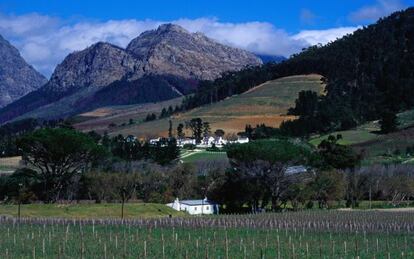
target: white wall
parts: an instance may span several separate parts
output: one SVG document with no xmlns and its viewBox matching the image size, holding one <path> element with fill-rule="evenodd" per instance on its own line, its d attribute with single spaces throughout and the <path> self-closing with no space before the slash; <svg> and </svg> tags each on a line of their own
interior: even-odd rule
<svg viewBox="0 0 414 259">
<path fill-rule="evenodd" d="M 189 213 L 190 215 L 207 214 L 213 214 L 214 212 L 214 205 L 203 205 L 191 206 L 183 204 L 181 204 L 180 209 L 181 211 L 185 211 Z"/>
</svg>

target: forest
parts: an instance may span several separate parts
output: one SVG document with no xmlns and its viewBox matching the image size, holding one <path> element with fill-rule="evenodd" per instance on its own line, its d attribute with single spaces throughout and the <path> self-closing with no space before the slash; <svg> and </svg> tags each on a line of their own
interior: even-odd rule
<svg viewBox="0 0 414 259">
<path fill-rule="evenodd" d="M 298 97 L 298 100 L 313 109 L 303 112 L 299 109 L 292 109 L 291 114 L 299 116 L 298 120 L 286 123 L 281 127 L 288 133 L 298 136 L 316 132 L 327 132 L 352 128 L 366 121 L 379 119 L 385 123 L 384 131 L 392 131 L 396 113 L 414 107 L 414 93 L 412 86 L 414 79 L 414 73 L 412 69 L 414 61 L 414 8 L 409 8 L 404 11 L 396 12 L 388 17 L 380 19 L 377 23 L 359 29 L 352 34 L 325 45 L 312 46 L 293 56 L 280 64 L 269 63 L 259 67 L 250 67 L 238 72 L 226 73 L 220 78 L 212 82 L 201 82 L 195 94 L 183 100 L 183 108 L 190 109 L 205 104 L 216 102 L 233 95 L 242 93 L 251 88 L 269 80 L 291 75 L 316 73 L 322 75 L 326 84 L 325 95 L 313 97 L 308 94 L 302 94 L 302 98 Z M 297 102 L 297 107 L 301 105 Z"/>
</svg>

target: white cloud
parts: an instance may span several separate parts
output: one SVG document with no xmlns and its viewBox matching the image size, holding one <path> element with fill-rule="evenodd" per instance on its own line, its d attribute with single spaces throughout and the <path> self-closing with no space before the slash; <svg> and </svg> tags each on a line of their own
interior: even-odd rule
<svg viewBox="0 0 414 259">
<path fill-rule="evenodd" d="M 0 14 L 0 33 L 20 50 L 23 57 L 38 70 L 48 76 L 52 73 L 56 65 L 62 61 L 66 55 L 74 51 L 81 50 L 99 41 L 106 41 L 124 48 L 134 38 L 144 31 L 157 28 L 160 24 L 168 22 L 179 24 L 191 32 L 201 32 L 219 42 L 261 54 L 280 55 L 288 56 L 311 44 L 320 43 L 324 44 L 351 31 L 356 28 L 341 28 L 322 31 L 304 31 L 294 35 L 288 34 L 285 30 L 277 28 L 272 24 L 264 22 L 224 23 L 214 18 L 182 19 L 171 21 L 139 20 L 132 19 L 128 20 L 111 20 L 102 22 L 96 21 L 83 21 L 74 23 L 70 21 L 64 21 L 59 18 L 34 14 L 30 14 L 18 16 Z"/>
<path fill-rule="evenodd" d="M 292 37 L 293 39 L 302 40 L 306 42 L 310 45 L 325 44 L 331 42 L 348 34 L 352 33 L 360 27 L 338 27 L 340 28 L 336 28 L 324 30 L 305 30 L 300 32 Z"/>
<path fill-rule="evenodd" d="M 386 16 L 396 11 L 400 10 L 404 8 L 404 4 L 399 0 L 377 0 L 375 4 L 369 6 L 365 6 L 354 12 L 349 15 L 349 19 L 354 22 L 374 22 L 378 19 L 382 17 Z"/>
</svg>

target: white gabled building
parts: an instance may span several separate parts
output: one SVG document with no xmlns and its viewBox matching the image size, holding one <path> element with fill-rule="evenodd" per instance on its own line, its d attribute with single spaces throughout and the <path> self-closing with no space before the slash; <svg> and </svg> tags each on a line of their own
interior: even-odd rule
<svg viewBox="0 0 414 259">
<path fill-rule="evenodd" d="M 220 213 L 219 212 L 219 205 L 216 203 L 207 199 L 207 198 L 200 200 L 182 200 L 180 201 L 177 197 L 176 199 L 173 203 L 165 204 L 168 206 L 178 211 L 183 211 L 188 213 L 191 215 L 216 214 Z"/>
</svg>

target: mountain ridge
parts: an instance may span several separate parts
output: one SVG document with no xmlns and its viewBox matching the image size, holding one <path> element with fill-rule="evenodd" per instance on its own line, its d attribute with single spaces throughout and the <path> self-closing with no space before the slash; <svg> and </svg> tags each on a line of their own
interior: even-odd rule
<svg viewBox="0 0 414 259">
<path fill-rule="evenodd" d="M 93 88 L 85 92 L 88 96 L 80 96 L 83 112 L 90 108 L 96 108 L 99 103 L 88 105 L 81 100 L 105 100 L 105 105 L 109 105 L 108 100 L 108 94 L 101 90 L 112 84 L 113 94 L 123 94 L 114 87 L 114 82 L 133 92 L 132 98 L 141 102 L 156 101 L 156 92 L 160 94 L 160 101 L 166 97 L 173 98 L 178 96 L 182 93 L 188 94 L 197 84 L 191 81 L 209 80 L 219 77 L 223 72 L 239 70 L 247 66 L 255 66 L 263 63 L 255 55 L 246 51 L 222 45 L 198 33 L 190 33 L 178 25 L 166 24 L 155 30 L 145 32 L 133 39 L 126 49 L 104 42 L 98 42 L 82 50 L 71 53 L 57 66 L 50 79 L 43 87 L 27 95 L 15 102 L 0 110 L 0 124 L 27 113 L 69 97 L 85 88 Z M 72 115 L 77 112 L 79 107 L 71 105 L 65 114 Z M 118 98 L 119 104 L 130 103 L 126 98 Z M 228 56 L 226 63 L 219 59 L 226 52 Z M 145 75 L 148 87 L 141 86 Z M 143 93 L 138 92 L 134 86 L 138 87 Z M 57 112 L 52 118 L 60 117 Z M 174 76 L 176 80 L 167 79 Z M 153 81 L 149 83 L 148 78 Z"/>
</svg>

